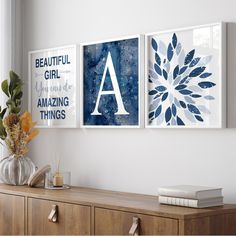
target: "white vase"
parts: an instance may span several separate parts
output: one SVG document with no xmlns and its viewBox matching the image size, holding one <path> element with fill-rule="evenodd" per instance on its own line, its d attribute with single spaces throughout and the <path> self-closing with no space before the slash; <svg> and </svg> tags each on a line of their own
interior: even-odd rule
<svg viewBox="0 0 236 236">
<path fill-rule="evenodd" d="M 23 185 L 27 184 L 29 177 L 35 172 L 36 168 L 34 164 L 29 157 L 21 157 L 17 158 L 13 155 L 9 155 L 11 156 L 5 158 L 0 161 L 0 178 L 3 183 L 11 185 Z"/>
</svg>

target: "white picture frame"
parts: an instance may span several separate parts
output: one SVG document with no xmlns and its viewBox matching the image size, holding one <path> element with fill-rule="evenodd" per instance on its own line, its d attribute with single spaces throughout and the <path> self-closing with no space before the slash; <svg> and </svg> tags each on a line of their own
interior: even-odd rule
<svg viewBox="0 0 236 236">
<path fill-rule="evenodd" d="M 36 128 L 77 128 L 79 125 L 79 115 L 78 98 L 79 86 L 77 64 L 79 61 L 78 52 L 79 46 L 75 44 L 58 47 L 38 50 L 30 51 L 28 53 L 28 101 L 29 99 L 28 108 L 32 115 L 32 119 L 37 123 Z M 32 62 L 36 58 L 58 57 L 62 56 L 59 60 L 63 60 L 62 58 L 64 55 L 64 64 L 61 63 L 52 65 L 44 66 L 42 68 L 34 66 Z M 55 109 L 49 107 L 40 111 L 36 108 L 36 103 L 38 99 L 37 107 L 39 105 L 39 97 L 46 99 L 42 103 L 49 104 L 49 99 L 47 101 L 46 98 L 53 97 L 55 103 L 59 103 L 63 105 L 63 97 L 64 95 L 64 106 L 63 113 L 60 106 L 55 106 Z M 45 80 L 46 69 L 48 72 L 47 77 L 56 77 L 55 73 L 49 72 L 53 70 L 57 71 L 58 80 L 52 78 Z M 36 89 L 36 77 L 38 82 L 44 86 L 40 85 L 42 92 L 40 93 L 40 88 Z M 48 91 L 53 87 L 62 89 L 58 91 Z M 50 120 L 45 114 L 51 114 Z M 48 119 L 41 119 L 44 115 Z M 66 63 L 66 55 L 67 57 L 68 63 Z M 56 112 L 57 107 L 60 112 Z M 58 98 L 59 102 L 55 102 Z M 56 62 L 52 60 L 51 63 Z M 36 90 L 38 94 L 36 96 Z M 59 101 L 60 97 L 62 101 Z"/>
<path fill-rule="evenodd" d="M 144 74 L 144 70 L 143 66 L 141 66 L 144 62 L 144 35 L 130 35 L 132 36 L 127 36 L 115 38 L 96 41 L 88 42 L 84 42 L 80 44 L 80 62 L 81 60 L 80 67 L 80 105 L 81 109 L 80 116 L 80 127 L 83 128 L 139 128 L 144 126 L 142 122 L 143 122 L 142 118 L 141 117 L 143 113 L 144 107 L 144 95 L 141 91 L 145 90 L 144 89 L 144 84 L 142 79 Z M 138 121 L 137 125 L 99 125 L 85 124 L 84 119 L 84 95 L 85 97 L 84 88 L 84 47 L 90 46 L 98 44 L 110 43 L 118 41 L 133 39 L 134 39 L 137 38 L 138 40 Z"/>
<path fill-rule="evenodd" d="M 226 126 L 226 65 L 226 24 L 222 22 L 216 23 L 189 27 L 169 30 L 145 34 L 145 127 L 148 128 L 225 128 Z M 152 47 L 151 43 L 151 39 L 154 38 L 163 42 L 165 38 L 172 47 L 173 53 L 172 58 L 175 52 L 177 55 L 176 49 L 173 45 L 173 41 L 171 45 L 171 40 L 178 40 L 176 44 L 177 44 L 179 39 L 179 35 L 183 34 L 182 38 L 186 38 L 185 42 L 191 38 L 191 34 L 184 33 L 188 31 L 192 33 L 193 37 L 195 37 L 197 42 L 201 36 L 201 29 L 204 34 L 204 30 L 209 28 L 210 31 L 213 27 L 216 32 L 215 34 L 219 34 L 217 37 L 218 42 L 215 42 L 217 47 L 219 47 L 217 52 L 219 57 L 216 64 L 212 65 L 213 68 L 219 66 L 217 81 L 217 94 L 218 96 L 217 101 L 213 107 L 217 108 L 218 106 L 218 111 L 210 111 L 211 113 L 216 112 L 216 115 L 211 117 L 217 117 L 217 120 L 207 118 L 208 124 L 201 125 L 197 125 L 193 124 L 191 126 L 187 120 L 186 125 L 181 125 L 182 123 L 177 124 L 177 121 L 173 121 L 172 125 L 166 121 L 170 118 L 169 113 L 171 113 L 171 120 L 174 114 L 171 109 L 171 105 L 165 110 L 162 108 L 168 106 L 166 104 L 160 107 L 161 104 L 157 101 L 156 104 L 150 103 L 149 96 L 154 96 L 148 94 L 154 94 L 155 92 L 151 92 L 151 88 L 150 84 L 153 83 L 153 77 L 149 82 L 149 77 L 150 73 L 149 69 L 151 70 L 155 70 L 153 63 L 153 69 L 150 65 L 149 61 L 152 60 L 151 65 L 152 65 L 154 58 L 154 52 L 152 55 L 150 52 L 150 48 Z M 157 77 L 153 74 L 154 79 L 157 84 L 156 88 L 163 85 L 160 81 L 156 80 L 156 78 L 163 77 L 167 82 L 169 79 L 169 75 L 171 72 L 165 74 L 165 78 L 163 74 L 163 69 L 159 70 L 160 67 L 156 61 L 155 62 L 159 67 L 155 67 L 160 74 L 160 76 L 156 71 Z M 157 121 L 154 123 L 152 119 L 154 117 L 157 115 L 157 119 L 159 119 L 158 113 L 162 115 L 165 112 L 164 118 L 163 116 Z M 163 57 L 157 56 L 156 55 L 157 61 L 162 63 L 164 60 L 162 61 Z M 210 32 L 209 40 L 215 40 L 211 37 L 214 37 L 213 32 L 211 31 Z M 206 74 L 201 77 L 208 76 L 210 73 L 201 72 Z M 164 94 L 160 95 L 159 91 L 155 97 L 159 98 L 158 95 L 163 96 Z M 198 53 L 197 51 L 191 60 L 193 60 Z M 167 93 L 169 88 L 172 92 L 173 89 L 167 86 Z M 171 79 L 175 82 L 173 79 L 176 75 L 174 76 L 172 72 L 172 78 Z M 201 85 L 200 89 L 204 88 L 204 84 Z M 156 51 L 157 55 L 158 53 L 160 49 L 157 49 Z M 171 64 L 169 68 L 175 68 Z M 204 110 L 203 105 L 200 105 L 203 111 Z M 194 117 L 199 114 L 193 113 Z M 199 73 L 192 73 L 192 76 L 197 74 Z M 196 47 L 196 51 L 201 47 Z M 167 60 L 171 58 L 171 52 L 169 58 L 165 60 Z M 171 112 L 166 112 L 168 108 Z M 154 48 L 151 49 L 157 48 L 156 47 L 153 42 Z M 210 85 L 214 86 L 215 82 L 211 84 Z M 188 48 L 186 54 L 190 51 Z M 160 101 L 162 101 L 162 97 L 160 97 Z M 201 115 L 199 119 L 197 121 L 201 120 Z M 191 105 L 186 108 L 191 108 Z M 190 117 L 189 118 L 190 120 L 194 120 Z M 198 28 L 200 31 L 197 33 Z M 175 34 L 178 36 L 174 37 L 174 35 Z M 201 53 L 204 54 L 202 49 Z M 207 97 L 210 98 L 211 94 Z M 153 113 L 150 112 L 155 112 L 153 117 Z M 217 72 L 217 69 L 213 70 Z M 168 84 L 172 84 L 172 80 L 171 82 Z M 190 46 L 188 44 L 187 48 Z M 151 54 L 151 59 L 149 58 Z M 177 67 L 176 71 L 179 69 Z M 203 112 L 198 109 L 198 111 Z M 203 122 L 205 120 L 202 118 Z M 184 47 L 184 44 L 181 46 Z M 163 121 L 161 120 L 164 119 L 164 123 Z M 192 42 L 194 43 L 194 39 Z M 177 47 L 178 45 L 174 45 Z M 191 62 L 189 62 L 190 66 Z M 155 109 L 155 105 L 157 108 Z M 193 111 L 192 109 L 189 110 Z M 199 36 L 196 35 L 199 34 Z M 197 45 L 197 43 L 194 44 Z M 169 48 L 169 46 L 166 47 Z"/>
</svg>

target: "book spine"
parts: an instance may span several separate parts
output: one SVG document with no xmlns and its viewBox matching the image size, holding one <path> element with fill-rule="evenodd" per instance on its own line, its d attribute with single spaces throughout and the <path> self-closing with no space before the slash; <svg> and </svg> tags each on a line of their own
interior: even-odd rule
<svg viewBox="0 0 236 236">
<path fill-rule="evenodd" d="M 198 208 L 198 200 L 192 199 L 179 198 L 164 196 L 159 196 L 159 202 L 165 204 L 173 205 L 184 206 L 189 207 Z"/>
<path fill-rule="evenodd" d="M 163 188 L 159 188 L 158 193 L 159 195 L 166 196 L 176 197 L 183 198 L 196 199 L 196 193 L 194 192 L 177 191 L 172 190 Z"/>
</svg>

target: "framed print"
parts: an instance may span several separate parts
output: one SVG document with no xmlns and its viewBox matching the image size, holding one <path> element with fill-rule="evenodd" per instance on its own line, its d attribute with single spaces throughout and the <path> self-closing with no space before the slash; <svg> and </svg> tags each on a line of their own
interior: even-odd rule
<svg viewBox="0 0 236 236">
<path fill-rule="evenodd" d="M 225 70 L 225 23 L 217 23 L 212 24 L 148 34 L 145 37 L 146 43 L 145 47 L 146 51 L 145 58 L 146 63 L 145 94 L 146 99 L 145 108 L 145 119 L 146 127 L 151 128 L 221 128 L 225 126 L 225 91 L 226 87 Z"/>
<path fill-rule="evenodd" d="M 33 120 L 37 121 L 37 127 L 42 128 L 70 128 L 77 127 L 77 119 L 78 115 L 77 108 L 77 85 L 76 66 L 77 60 L 76 49 L 76 45 L 70 45 L 68 46 L 29 52 L 29 110 L 31 111 Z"/>
<path fill-rule="evenodd" d="M 140 54 L 141 36 L 133 36 L 129 37 L 90 43 L 85 43 L 81 45 L 81 76 L 82 80 L 81 93 L 84 99 L 81 99 L 83 109 L 81 119 L 83 127 L 92 127 L 96 128 L 107 127 L 112 127 L 116 128 L 123 127 L 137 128 L 140 127 Z"/>
</svg>

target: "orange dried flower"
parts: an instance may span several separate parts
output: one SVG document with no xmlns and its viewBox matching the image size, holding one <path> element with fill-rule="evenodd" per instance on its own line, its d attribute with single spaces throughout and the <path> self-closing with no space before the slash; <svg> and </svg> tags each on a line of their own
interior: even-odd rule
<svg viewBox="0 0 236 236">
<path fill-rule="evenodd" d="M 36 125 L 36 123 L 32 121 L 32 117 L 30 113 L 29 112 L 25 112 L 25 114 L 24 112 L 20 118 L 21 126 L 23 131 L 27 133 L 29 133 L 32 128 Z"/>
<path fill-rule="evenodd" d="M 27 143 L 29 143 L 33 138 L 39 134 L 39 130 L 38 129 L 34 129 L 29 135 L 26 140 Z"/>
<path fill-rule="evenodd" d="M 32 117 L 30 113 L 29 112 L 25 112 L 20 116 L 17 114 L 10 113 L 4 120 L 4 125 L 6 129 L 7 136 L 5 140 L 7 146 L 9 150 L 9 151 L 17 157 L 21 157 L 25 155 L 28 151 L 27 145 L 34 137 L 38 135 L 39 131 L 39 130 L 33 128 L 36 124 L 36 123 L 32 121 Z"/>
</svg>

